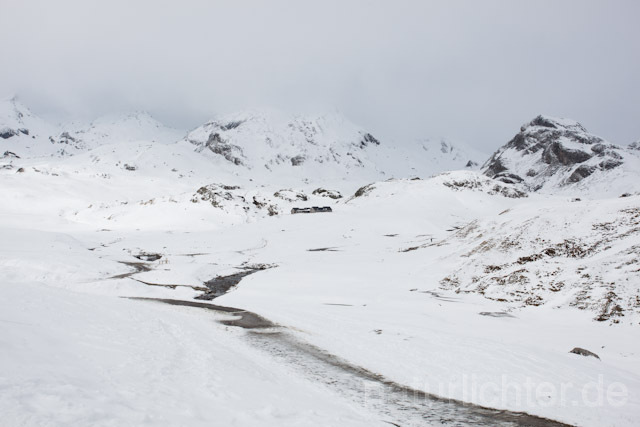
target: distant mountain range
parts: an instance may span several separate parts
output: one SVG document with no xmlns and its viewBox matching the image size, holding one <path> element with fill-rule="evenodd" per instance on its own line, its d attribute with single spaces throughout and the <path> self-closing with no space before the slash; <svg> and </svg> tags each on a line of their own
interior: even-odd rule
<svg viewBox="0 0 640 427">
<path fill-rule="evenodd" d="M 424 140 L 397 145 L 384 142 L 337 113 L 311 117 L 286 114 L 275 110 L 254 110 L 219 116 L 188 133 L 166 127 L 145 112 L 112 115 L 99 118 L 88 124 L 51 124 L 38 117 L 14 97 L 0 103 L 0 156 L 6 152 L 13 156 L 25 158 L 72 156 L 111 144 L 150 142 L 179 146 L 189 145 L 196 152 L 212 161 L 212 166 L 229 170 L 229 165 L 243 175 L 262 182 L 275 181 L 373 180 L 407 176 L 427 176 L 451 169 L 476 168 L 486 155 L 463 145 L 446 140 Z"/>
<path fill-rule="evenodd" d="M 635 183 L 640 177 L 640 141 L 623 148 L 590 133 L 577 121 L 540 116 L 525 124 L 515 136 L 485 161 L 486 155 L 464 144 L 443 139 L 426 139 L 401 143 L 384 141 L 337 113 L 314 116 L 292 115 L 273 110 L 253 110 L 218 116 L 189 132 L 168 128 L 144 112 L 105 116 L 86 124 L 52 124 L 38 117 L 14 97 L 0 102 L 0 157 L 6 162 L 16 158 L 63 157 L 75 155 L 113 144 L 148 143 L 162 144 L 183 151 L 188 148 L 211 161 L 212 167 L 259 182 L 304 183 L 354 181 L 373 181 L 395 177 L 426 177 L 450 170 L 477 169 L 491 178 L 514 185 L 525 191 L 588 193 L 604 195 L 636 191 Z M 154 150 L 148 144 L 144 150 Z"/>
</svg>

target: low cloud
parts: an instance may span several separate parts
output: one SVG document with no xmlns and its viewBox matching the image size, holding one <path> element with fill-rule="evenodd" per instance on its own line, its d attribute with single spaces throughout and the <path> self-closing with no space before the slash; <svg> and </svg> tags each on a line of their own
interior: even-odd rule
<svg viewBox="0 0 640 427">
<path fill-rule="evenodd" d="M 591 131 L 622 145 L 640 138 L 640 84 L 640 57 L 638 53 L 640 3 L 633 1 L 546 1 L 528 2 L 496 1 L 337 1 L 309 2 L 276 0 L 266 1 L 56 1 L 0 0 L 0 49 L 3 53 L 0 86 L 0 95 L 18 93 L 31 108 L 42 115 L 68 115 L 86 119 L 115 110 L 144 109 L 171 125 L 190 128 L 213 115 L 256 106 L 269 106 L 295 112 L 318 112 L 337 109 L 384 139 L 405 143 L 420 136 L 450 136 L 489 152 L 508 140 L 524 122 L 541 113 L 578 119 Z"/>
</svg>

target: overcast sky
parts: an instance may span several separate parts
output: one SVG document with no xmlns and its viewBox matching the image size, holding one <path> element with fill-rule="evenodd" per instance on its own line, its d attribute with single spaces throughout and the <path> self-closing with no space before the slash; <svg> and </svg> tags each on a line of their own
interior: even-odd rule
<svg viewBox="0 0 640 427">
<path fill-rule="evenodd" d="M 35 113 L 89 119 L 107 112 L 136 109 L 146 110 L 165 123 L 184 128 L 194 127 L 215 114 L 264 105 L 294 112 L 319 112 L 337 109 L 381 138 L 402 142 L 418 136 L 449 136 L 490 152 L 515 135 L 520 125 L 540 113 L 577 119 L 593 132 L 621 145 L 640 139 L 640 1 L 589 0 L 517 1 L 458 1 L 258 0 L 250 1 L 44 0 L 0 0 L 0 96 L 18 95 Z"/>
</svg>

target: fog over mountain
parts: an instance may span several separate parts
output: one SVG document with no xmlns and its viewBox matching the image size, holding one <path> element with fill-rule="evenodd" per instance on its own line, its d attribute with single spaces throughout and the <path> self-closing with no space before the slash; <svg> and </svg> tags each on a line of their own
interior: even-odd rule
<svg viewBox="0 0 640 427">
<path fill-rule="evenodd" d="M 526 118 L 542 114 L 579 119 L 589 130 L 623 146 L 640 138 L 640 87 L 635 76 L 640 75 L 640 58 L 630 48 L 640 37 L 636 19 L 640 12 L 640 4 L 633 1 L 546 1 L 530 3 L 503 1 L 420 2 L 348 1 L 303 2 L 291 1 L 205 1 L 161 2 L 142 0 L 134 2 L 36 1 L 1 0 L 0 45 L 5 64 L 0 72 L 0 98 L 16 94 L 40 116 L 88 121 L 106 113 L 144 109 L 172 127 L 192 129 L 215 115 L 257 107 L 273 107 L 293 113 L 315 114 L 337 110 L 386 140 L 401 142 L 418 137 L 451 137 L 490 152 L 500 146 Z"/>
</svg>

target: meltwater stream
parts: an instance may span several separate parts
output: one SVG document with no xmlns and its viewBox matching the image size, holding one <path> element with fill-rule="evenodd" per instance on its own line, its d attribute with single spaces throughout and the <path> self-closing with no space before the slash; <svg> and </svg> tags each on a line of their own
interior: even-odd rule
<svg viewBox="0 0 640 427">
<path fill-rule="evenodd" d="M 378 414 L 381 421 L 397 426 L 466 426 L 470 425 L 485 426 L 567 426 L 566 424 L 522 413 L 491 409 L 453 400 L 445 399 L 392 382 L 377 374 L 349 363 L 319 348 L 299 340 L 284 327 L 277 325 L 254 313 L 239 309 L 198 302 L 167 299 L 149 299 L 173 305 L 196 307 L 233 315 L 233 319 L 219 321 L 225 325 L 241 327 L 247 330 L 246 339 L 255 347 L 267 353 L 283 365 L 300 375 L 322 384 L 343 398 L 361 407 L 370 413 Z"/>
</svg>

